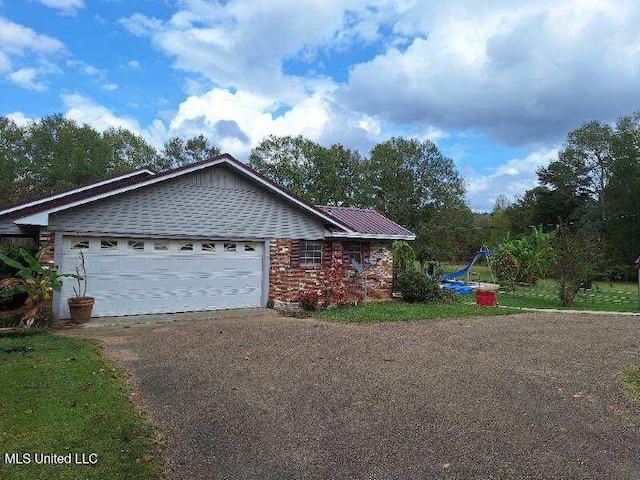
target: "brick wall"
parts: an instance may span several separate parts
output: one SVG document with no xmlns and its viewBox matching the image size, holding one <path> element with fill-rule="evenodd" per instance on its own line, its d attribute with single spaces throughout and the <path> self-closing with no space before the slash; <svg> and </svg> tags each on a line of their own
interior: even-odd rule
<svg viewBox="0 0 640 480">
<path fill-rule="evenodd" d="M 43 254 L 40 263 L 44 268 L 52 268 L 54 265 L 55 236 L 54 232 L 51 232 L 44 228 L 40 230 L 38 241 L 40 249 L 43 249 Z M 44 307 L 52 313 L 52 299 L 50 299 L 44 303 Z"/>
<path fill-rule="evenodd" d="M 54 233 L 44 228 L 40 230 L 39 237 L 39 248 L 43 249 L 43 255 L 40 263 L 44 266 L 50 266 L 54 264 Z"/>
<path fill-rule="evenodd" d="M 290 304 L 296 303 L 299 292 L 315 290 L 319 293 L 327 286 L 326 269 L 323 265 L 302 265 L 298 267 L 291 267 L 291 239 L 277 239 L 271 241 L 270 252 L 270 287 L 269 296 L 277 305 Z M 364 290 L 364 281 L 366 277 L 367 289 L 367 300 L 384 300 L 391 299 L 392 289 L 392 270 L 393 264 L 391 243 L 378 241 L 370 243 L 370 257 L 376 264 L 368 269 L 366 273 L 356 278 L 352 277 L 353 267 L 349 267 L 347 274 L 350 295 L 348 300 L 353 301 L 363 298 Z M 342 241 L 332 241 L 332 251 L 334 259 L 342 259 Z"/>
</svg>

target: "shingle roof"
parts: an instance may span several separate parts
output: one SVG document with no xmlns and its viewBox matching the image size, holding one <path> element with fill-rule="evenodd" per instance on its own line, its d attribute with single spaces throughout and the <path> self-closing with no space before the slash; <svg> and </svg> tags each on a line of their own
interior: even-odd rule
<svg viewBox="0 0 640 480">
<path fill-rule="evenodd" d="M 315 207 L 325 213 L 341 221 L 354 231 L 363 234 L 385 235 L 414 236 L 412 232 L 387 218 L 373 209 L 366 209 L 351 207 L 341 207 L 316 205 Z"/>
<path fill-rule="evenodd" d="M 0 217 L 7 217 L 13 220 L 67 205 L 76 204 L 84 200 L 90 201 L 94 198 L 100 198 L 107 194 L 117 194 L 119 189 L 137 188 L 137 185 L 143 186 L 151 181 L 156 182 L 172 177 L 183 172 L 187 173 L 195 168 L 207 166 L 216 162 L 224 161 L 237 166 L 246 173 L 257 176 L 260 181 L 267 184 L 288 197 L 341 229 L 351 230 L 357 234 L 368 235 L 374 235 L 378 238 L 387 236 L 394 237 L 415 237 L 413 233 L 385 217 L 374 210 L 351 207 L 338 207 L 313 205 L 297 197 L 246 164 L 239 161 L 228 154 L 223 154 L 206 160 L 186 165 L 156 174 L 146 170 L 133 171 L 127 178 L 119 178 L 109 179 L 80 187 L 75 187 L 81 191 L 70 190 L 37 200 L 0 209 Z"/>
<path fill-rule="evenodd" d="M 37 213 L 45 210 L 77 201 L 90 198 L 97 195 L 138 183 L 153 176 L 151 172 L 145 169 L 138 169 L 126 174 L 116 175 L 91 183 L 89 183 L 59 191 L 52 195 L 42 197 L 24 202 L 0 207 L 0 217 L 6 216 L 10 218 L 18 218 Z M 128 175 L 124 178 L 117 178 L 124 175 Z"/>
</svg>

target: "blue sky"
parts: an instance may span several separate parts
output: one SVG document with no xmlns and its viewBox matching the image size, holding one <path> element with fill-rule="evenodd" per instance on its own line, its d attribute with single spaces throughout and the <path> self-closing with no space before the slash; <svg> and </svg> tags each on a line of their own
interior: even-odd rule
<svg viewBox="0 0 640 480">
<path fill-rule="evenodd" d="M 177 1 L 71 0 L 0 1 L 0 113 L 21 123 L 57 112 L 101 130 L 111 125 L 128 127 L 159 147 L 170 136 L 203 133 L 224 150 L 245 161 L 251 149 L 267 135 L 303 135 L 326 145 L 338 142 L 365 153 L 375 144 L 396 135 L 432 140 L 455 162 L 467 183 L 469 205 L 475 210 L 490 210 L 499 193 L 512 198 L 535 185 L 535 170 L 553 159 L 569 131 L 592 119 L 611 122 L 640 108 L 640 4 L 631 0 L 520 1 L 516 0 L 450 0 L 446 2 L 411 0 L 342 1 L 334 0 Z"/>
</svg>

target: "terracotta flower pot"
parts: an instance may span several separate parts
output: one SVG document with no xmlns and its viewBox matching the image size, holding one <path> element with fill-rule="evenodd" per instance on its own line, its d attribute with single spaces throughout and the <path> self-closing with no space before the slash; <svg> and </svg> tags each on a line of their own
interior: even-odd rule
<svg viewBox="0 0 640 480">
<path fill-rule="evenodd" d="M 92 310 L 95 302 L 95 299 L 91 297 L 82 297 L 80 298 L 74 297 L 68 299 L 68 302 L 70 313 L 72 323 L 79 324 L 87 323 L 91 317 Z"/>
</svg>

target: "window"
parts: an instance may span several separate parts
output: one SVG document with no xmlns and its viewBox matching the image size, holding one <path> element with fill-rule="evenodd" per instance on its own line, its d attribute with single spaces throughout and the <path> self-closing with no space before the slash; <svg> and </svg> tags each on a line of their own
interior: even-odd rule
<svg viewBox="0 0 640 480">
<path fill-rule="evenodd" d="M 349 243 L 348 256 L 349 261 L 350 265 L 353 259 L 361 265 L 363 264 L 362 243 L 357 242 Z"/>
<path fill-rule="evenodd" d="M 73 239 L 71 242 L 71 249 L 76 250 L 82 250 L 89 249 L 89 240 Z"/>
<path fill-rule="evenodd" d="M 207 243 L 202 243 L 202 251 L 205 252 L 215 252 L 216 250 L 216 244 L 213 242 L 205 242 Z"/>
<path fill-rule="evenodd" d="M 300 264 L 322 264 L 322 241 L 312 241 L 302 240 L 300 247 Z"/>
<path fill-rule="evenodd" d="M 255 247 L 251 245 L 245 244 L 244 247 L 244 251 L 247 252 L 255 252 Z"/>
<path fill-rule="evenodd" d="M 224 252 L 236 252 L 236 244 L 234 243 L 224 243 Z"/>
<path fill-rule="evenodd" d="M 158 241 L 154 241 L 154 251 L 169 251 L 169 242 L 164 240 L 156 240 Z"/>
<path fill-rule="evenodd" d="M 142 241 L 129 240 L 128 242 L 128 246 L 127 247 L 128 251 L 144 251 L 144 242 Z"/>
<path fill-rule="evenodd" d="M 181 245 L 179 249 L 181 251 L 193 251 L 194 249 L 194 244 L 192 243 L 185 243 Z"/>
<path fill-rule="evenodd" d="M 101 239 L 100 244 L 100 250 L 113 251 L 118 251 L 118 241 L 113 239 Z"/>
</svg>

